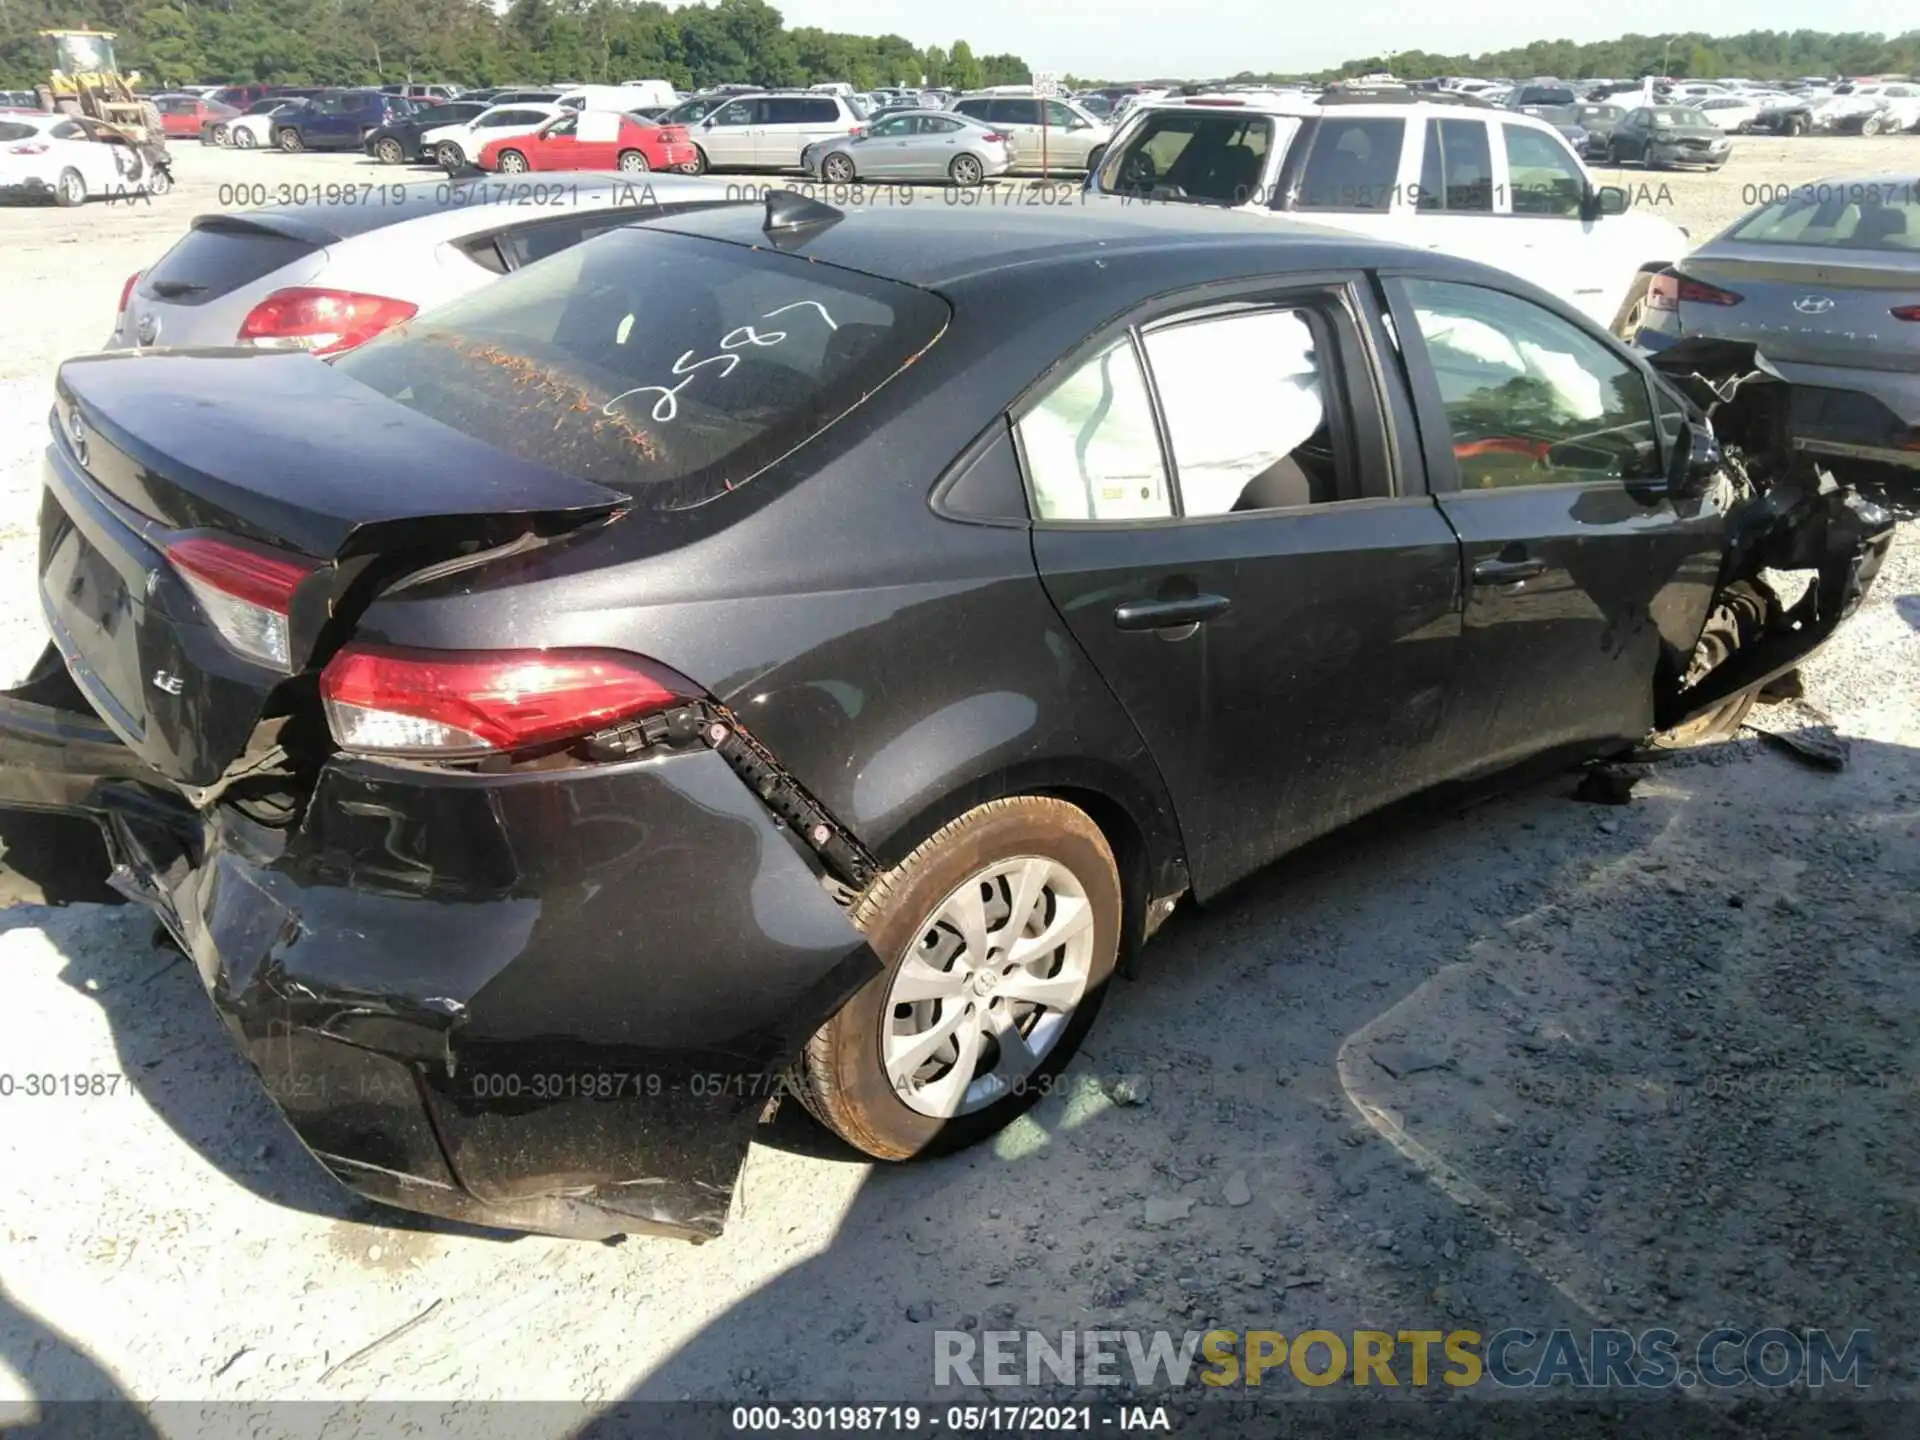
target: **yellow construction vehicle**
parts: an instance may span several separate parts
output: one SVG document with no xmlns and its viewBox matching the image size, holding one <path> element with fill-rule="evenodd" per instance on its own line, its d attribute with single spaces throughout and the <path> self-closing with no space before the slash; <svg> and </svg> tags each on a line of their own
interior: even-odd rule
<svg viewBox="0 0 1920 1440">
<path fill-rule="evenodd" d="M 39 35 L 52 43 L 49 82 L 36 88 L 43 108 L 89 118 L 119 133 L 136 148 L 155 147 L 164 154 L 165 135 L 156 106 L 136 95 L 133 88 L 141 79 L 137 71 L 123 77 L 117 69 L 113 47 L 114 33 L 91 30 L 44 30 Z"/>
</svg>

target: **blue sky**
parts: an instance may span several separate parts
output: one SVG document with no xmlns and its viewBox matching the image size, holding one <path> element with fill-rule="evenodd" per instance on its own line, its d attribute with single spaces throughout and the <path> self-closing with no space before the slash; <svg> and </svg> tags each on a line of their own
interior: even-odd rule
<svg viewBox="0 0 1920 1440">
<path fill-rule="evenodd" d="M 1598 5 L 1515 5 L 1476 0 L 1344 0 L 1328 6 L 1275 4 L 1273 0 L 982 0 L 929 4 L 924 0 L 772 0 L 790 26 L 809 25 L 857 33 L 898 33 L 922 46 L 965 37 L 978 52 L 1018 52 L 1038 69 L 1115 77 L 1161 74 L 1204 76 L 1248 70 L 1313 70 L 1390 48 L 1475 53 L 1546 39 L 1599 40 L 1627 33 L 1655 34 L 1683 29 L 1725 34 L 1764 29 L 1890 32 L 1920 26 L 1920 15 L 1880 0 L 1687 0 L 1624 0 Z"/>
</svg>

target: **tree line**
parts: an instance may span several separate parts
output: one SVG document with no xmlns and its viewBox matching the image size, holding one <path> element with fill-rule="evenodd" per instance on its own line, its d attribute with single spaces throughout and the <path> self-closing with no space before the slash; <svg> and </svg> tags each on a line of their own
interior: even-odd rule
<svg viewBox="0 0 1920 1440">
<path fill-rule="evenodd" d="M 590 84 L 662 77 L 683 88 L 725 83 L 780 85 L 846 80 L 861 89 L 890 84 L 965 87 L 1028 82 L 1032 72 L 1017 54 L 976 55 L 966 40 L 922 49 L 899 35 L 860 36 L 806 27 L 790 29 L 767 0 L 719 0 L 671 8 L 654 0 L 515 0 L 499 13 L 485 0 L 0 0 L 0 87 L 24 87 L 45 80 L 49 61 L 41 28 L 96 28 L 117 32 L 116 57 L 122 70 L 139 70 L 148 87 L 245 81 L 347 85 L 446 80 L 470 86 L 567 80 Z"/>
<path fill-rule="evenodd" d="M 1208 77 L 1245 83 L 1322 82 L 1385 71 L 1407 81 L 1453 75 L 1482 77 L 1637 78 L 1646 75 L 1704 78 L 1724 76 L 1763 80 L 1816 76 L 1920 73 L 1920 30 L 1889 37 L 1878 32 L 1754 31 L 1720 38 L 1700 32 L 1649 35 L 1629 34 L 1602 41 L 1541 40 L 1524 46 L 1475 54 L 1439 54 L 1415 49 L 1359 57 L 1324 72 L 1274 70 Z M 1074 84 L 1101 83 L 1080 77 L 1069 77 Z"/>
</svg>

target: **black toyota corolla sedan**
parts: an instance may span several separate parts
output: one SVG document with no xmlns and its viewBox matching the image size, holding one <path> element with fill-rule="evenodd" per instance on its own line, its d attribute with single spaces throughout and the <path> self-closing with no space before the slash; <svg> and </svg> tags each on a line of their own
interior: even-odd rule
<svg viewBox="0 0 1920 1440">
<path fill-rule="evenodd" d="M 338 357 L 204 350 L 81 357 L 59 371 L 40 534 L 40 594 L 54 643 L 30 683 L 0 701 L 0 804 L 97 819 L 121 890 L 158 914 L 303 1143 L 345 1185 L 440 1216 L 575 1236 L 720 1233 L 754 1124 L 787 1092 L 865 1153 L 896 1160 L 977 1141 L 1028 1107 L 1076 1051 L 1116 966 L 1187 895 L 1200 904 L 1296 845 L 1414 791 L 1544 754 L 1607 755 L 1651 734 L 1719 735 L 1856 606 L 1888 545 L 1888 517 L 1766 446 L 1767 416 L 1711 409 L 1715 391 L 1666 378 L 1559 302 L 1493 269 L 1308 228 L 1103 201 L 1070 211 L 923 206 L 841 212 L 781 193 L 612 231 Z M 1763 584 L 1763 566 L 1808 570 L 1815 582 L 1790 609 Z"/>
</svg>

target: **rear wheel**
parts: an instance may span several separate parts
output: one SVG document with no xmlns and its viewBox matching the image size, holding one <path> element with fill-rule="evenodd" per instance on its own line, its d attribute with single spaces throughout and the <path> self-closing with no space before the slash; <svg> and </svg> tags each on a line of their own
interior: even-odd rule
<svg viewBox="0 0 1920 1440">
<path fill-rule="evenodd" d="M 1863 119 L 1860 132 L 1863 136 L 1870 137 L 1879 135 L 1884 127 L 1880 115 L 1875 114 L 1867 116 Z"/>
<path fill-rule="evenodd" d="M 972 188 L 980 185 L 984 178 L 984 170 L 979 160 L 975 156 L 963 154 L 954 158 L 949 167 L 949 174 L 954 184 L 963 188 Z"/>
<path fill-rule="evenodd" d="M 1809 116 L 1798 114 L 1789 117 L 1786 128 L 1787 135 L 1798 137 L 1805 135 L 1810 128 L 1810 121 Z"/>
<path fill-rule="evenodd" d="M 232 144 L 236 148 L 245 149 L 256 148 L 257 142 L 251 129 L 243 126 L 234 129 L 231 133 Z"/>
<path fill-rule="evenodd" d="M 1696 684 L 1758 639 L 1764 632 L 1770 611 L 1769 592 L 1755 582 L 1736 582 L 1721 596 L 1709 618 L 1694 651 L 1685 680 L 1687 687 Z M 1656 748 L 1681 748 L 1734 737 L 1757 698 L 1750 693 L 1730 698 L 1717 707 L 1676 728 L 1653 737 Z"/>
<path fill-rule="evenodd" d="M 1093 1022 L 1115 963 L 1124 903 L 1115 860 L 1103 833 L 1085 812 L 1058 798 L 1028 796 L 989 802 L 944 827 L 865 891 L 852 916 L 886 967 L 815 1034 L 796 1070 L 797 1092 L 809 1111 L 851 1144 L 877 1158 L 896 1160 L 961 1148 L 1004 1128 L 1050 1090 Z"/>
<path fill-rule="evenodd" d="M 69 167 L 61 171 L 55 186 L 55 202 L 62 207 L 74 207 L 83 204 L 87 198 L 88 192 L 85 180 L 77 170 Z"/>
<path fill-rule="evenodd" d="M 226 146 L 230 144 L 230 133 L 227 126 L 223 124 L 216 124 L 211 129 L 211 141 L 216 146 Z"/>
<path fill-rule="evenodd" d="M 1649 273 L 1643 273 L 1637 276 L 1615 321 L 1613 328 L 1615 335 L 1630 342 L 1634 339 L 1648 311 L 1650 288 L 1653 276 Z"/>
<path fill-rule="evenodd" d="M 709 168 L 709 161 L 703 149 L 696 145 L 694 149 L 694 160 L 685 167 L 685 173 L 692 175 L 703 175 L 707 173 Z"/>
<path fill-rule="evenodd" d="M 527 172 L 529 168 L 527 160 L 521 152 L 509 149 L 501 152 L 498 158 L 498 168 L 502 173 L 519 174 Z"/>
<path fill-rule="evenodd" d="M 649 173 L 650 163 L 644 153 L 637 150 L 629 150 L 620 152 L 617 162 L 619 170 L 624 173 L 634 174 Z"/>
<path fill-rule="evenodd" d="M 387 136 L 377 141 L 374 148 L 375 157 L 383 164 L 394 165 L 402 163 L 405 157 L 403 145 L 396 137 Z"/>
<path fill-rule="evenodd" d="M 830 183 L 842 185 L 854 183 L 857 177 L 856 167 L 851 157 L 841 152 L 835 152 L 826 156 L 821 163 L 821 173 L 824 180 Z"/>
<path fill-rule="evenodd" d="M 161 196 L 170 192 L 173 183 L 169 170 L 163 166 L 155 166 L 151 170 L 147 180 L 147 194 L 154 196 Z"/>
<path fill-rule="evenodd" d="M 298 130 L 290 127 L 284 127 L 277 133 L 277 141 L 279 149 L 285 153 L 300 153 L 304 148 L 304 142 Z"/>
</svg>

